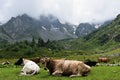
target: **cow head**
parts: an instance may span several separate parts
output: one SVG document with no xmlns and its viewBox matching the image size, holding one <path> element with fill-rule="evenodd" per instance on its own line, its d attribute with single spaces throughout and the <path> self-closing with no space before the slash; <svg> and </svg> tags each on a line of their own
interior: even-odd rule
<svg viewBox="0 0 120 80">
<path fill-rule="evenodd" d="M 15 63 L 15 65 L 22 65 L 23 63 L 23 58 L 19 58 Z"/>
<path fill-rule="evenodd" d="M 46 58 L 42 58 L 40 61 L 42 64 L 45 70 L 49 69 L 48 68 L 48 66 L 50 63 L 51 58 L 44 57 Z"/>
</svg>

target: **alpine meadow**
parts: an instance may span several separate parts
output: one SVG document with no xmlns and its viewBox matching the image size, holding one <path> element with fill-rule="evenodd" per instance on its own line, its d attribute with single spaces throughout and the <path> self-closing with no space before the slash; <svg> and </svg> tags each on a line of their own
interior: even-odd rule
<svg viewBox="0 0 120 80">
<path fill-rule="evenodd" d="M 57 0 L 25 0 L 27 1 L 21 0 L 0 0 L 0 10 L 1 8 L 0 15 L 0 80 L 120 80 L 120 75 L 119 77 L 120 71 L 120 1 L 118 0 L 111 1 L 109 0 L 103 1 L 105 0 L 94 0 L 88 1 L 90 0 L 63 0 L 65 1 Z"/>
</svg>

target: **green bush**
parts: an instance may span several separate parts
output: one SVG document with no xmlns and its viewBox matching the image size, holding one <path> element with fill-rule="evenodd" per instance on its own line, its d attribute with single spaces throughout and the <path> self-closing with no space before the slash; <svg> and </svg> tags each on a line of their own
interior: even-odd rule
<svg viewBox="0 0 120 80">
<path fill-rule="evenodd" d="M 118 34 L 118 35 L 114 37 L 114 39 L 116 42 L 120 42 L 120 34 Z"/>
</svg>

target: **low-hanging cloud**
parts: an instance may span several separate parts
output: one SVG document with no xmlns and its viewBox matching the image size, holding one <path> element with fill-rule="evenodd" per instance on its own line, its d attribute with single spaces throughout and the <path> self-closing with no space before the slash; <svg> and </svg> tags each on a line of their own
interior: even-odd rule
<svg viewBox="0 0 120 80">
<path fill-rule="evenodd" d="M 120 0 L 0 0 L 0 22 L 4 22 L 3 23 L 7 21 L 12 17 L 14 17 L 18 15 L 24 14 L 25 13 L 33 17 L 37 18 L 42 14 L 46 15 L 51 14 L 57 17 L 62 21 L 69 22 L 73 24 L 78 24 L 82 22 L 95 22 L 97 23 L 105 21 L 111 19 L 115 18 L 120 12 Z"/>
</svg>

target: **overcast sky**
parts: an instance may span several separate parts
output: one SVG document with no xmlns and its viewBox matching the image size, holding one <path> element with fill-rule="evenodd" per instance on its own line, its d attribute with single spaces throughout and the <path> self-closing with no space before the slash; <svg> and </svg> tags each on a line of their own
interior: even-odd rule
<svg viewBox="0 0 120 80">
<path fill-rule="evenodd" d="M 74 24 L 78 24 L 82 22 L 102 22 L 111 19 L 115 18 L 120 12 L 120 0 L 0 0 L 0 22 L 4 23 L 4 22 L 8 21 L 11 17 L 14 17 L 18 15 L 26 13 L 27 14 L 33 17 L 38 18 L 41 14 L 45 14 L 46 15 L 51 14 L 57 17 L 62 21 L 66 21 L 71 23 Z"/>
</svg>

